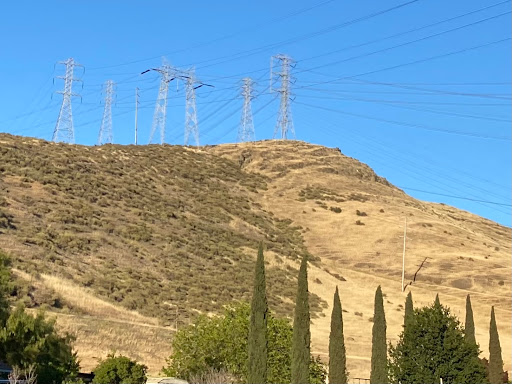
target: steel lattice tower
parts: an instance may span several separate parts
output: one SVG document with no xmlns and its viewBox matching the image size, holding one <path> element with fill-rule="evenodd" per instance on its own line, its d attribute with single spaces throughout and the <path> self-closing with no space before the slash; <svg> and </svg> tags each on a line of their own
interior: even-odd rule
<svg viewBox="0 0 512 384">
<path fill-rule="evenodd" d="M 188 145 L 189 137 L 192 133 L 197 147 L 199 145 L 199 134 L 197 117 L 196 102 L 195 90 L 203 85 L 196 86 L 197 81 L 196 80 L 194 70 L 190 70 L 186 79 L 186 99 L 185 124 L 184 141 L 184 145 Z"/>
<path fill-rule="evenodd" d="M 295 139 L 295 135 L 291 111 L 291 84 L 293 81 L 291 74 L 291 68 L 293 64 L 293 60 L 288 56 L 280 54 L 271 57 L 270 74 L 270 91 L 275 92 L 280 94 L 280 107 L 276 126 L 273 137 L 274 139 L 280 130 L 281 134 L 281 139 L 288 139 L 290 134 Z M 279 88 L 273 88 L 273 83 L 279 83 Z M 274 70 L 280 67 L 278 71 Z"/>
<path fill-rule="evenodd" d="M 155 107 L 152 126 L 149 140 L 149 144 L 152 143 L 155 132 L 158 130 L 160 131 L 160 144 L 163 144 L 165 140 L 165 127 L 166 123 L 167 101 L 168 92 L 169 88 L 169 84 L 171 80 L 172 68 L 164 61 L 163 65 L 159 69 L 154 69 L 161 74 L 161 80 L 157 99 Z"/>
<path fill-rule="evenodd" d="M 59 114 L 53 134 L 52 141 L 56 142 L 61 141 L 69 143 L 74 143 L 74 129 L 73 124 L 71 100 L 73 96 L 81 97 L 79 94 L 72 93 L 72 87 L 73 81 L 80 81 L 82 80 L 73 78 L 74 67 L 83 67 L 83 66 L 75 62 L 73 58 L 66 59 L 68 60 L 58 62 L 58 64 L 64 64 L 66 68 L 65 76 L 58 76 L 59 79 L 64 79 L 64 91 L 56 91 L 64 96 Z"/>
<path fill-rule="evenodd" d="M 113 143 L 112 122 L 112 104 L 114 92 L 114 83 L 111 79 L 105 82 L 105 103 L 102 121 L 101 126 L 99 133 L 97 145 L 100 145 L 108 143 L 111 144 Z"/>
<path fill-rule="evenodd" d="M 251 106 L 251 101 L 254 97 L 252 87 L 254 83 L 251 78 L 246 77 L 242 79 L 243 83 L 242 88 L 242 95 L 244 99 L 244 103 L 242 113 L 241 121 L 238 133 L 238 141 L 240 142 L 253 141 L 255 136 L 254 129 L 253 118 Z"/>
</svg>

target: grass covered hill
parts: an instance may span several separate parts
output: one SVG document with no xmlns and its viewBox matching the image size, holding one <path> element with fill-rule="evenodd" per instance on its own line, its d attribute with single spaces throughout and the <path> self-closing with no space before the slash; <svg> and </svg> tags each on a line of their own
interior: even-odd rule
<svg viewBox="0 0 512 384">
<path fill-rule="evenodd" d="M 369 377 L 372 301 L 376 285 L 383 285 L 389 340 L 395 340 L 401 328 L 405 295 L 400 291 L 403 221 L 408 219 L 407 283 L 417 276 L 411 286 L 416 304 L 429 302 L 438 291 L 442 299 L 463 319 L 464 295 L 471 292 L 478 340 L 486 352 L 490 305 L 495 305 L 505 361 L 510 362 L 510 329 L 504 325 L 511 323 L 510 229 L 455 208 L 415 200 L 374 173 L 369 167 L 332 149 L 293 141 L 271 141 L 195 148 L 169 145 L 133 146 L 108 145 L 95 147 L 50 143 L 46 141 L 0 134 L 0 247 L 14 259 L 18 298 L 32 308 L 47 307 L 62 327 L 77 334 L 77 349 L 85 369 L 91 368 L 113 348 L 149 365 L 152 372 L 158 372 L 170 352 L 170 342 L 175 326 L 182 326 L 199 313 L 215 313 L 232 300 L 249 300 L 251 292 L 252 277 L 258 242 L 265 242 L 270 308 L 286 317 L 292 314 L 298 264 L 302 254 L 311 254 L 310 286 L 313 315 L 313 350 L 323 356 L 327 351 L 330 310 L 335 285 L 339 286 L 343 308 L 349 370 L 353 377 Z"/>
</svg>

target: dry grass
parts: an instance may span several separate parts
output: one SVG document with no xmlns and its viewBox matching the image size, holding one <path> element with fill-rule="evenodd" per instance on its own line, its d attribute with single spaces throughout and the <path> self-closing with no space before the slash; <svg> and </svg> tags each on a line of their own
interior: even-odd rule
<svg viewBox="0 0 512 384">
<path fill-rule="evenodd" d="M 37 279 L 39 283 L 51 289 L 63 298 L 64 301 L 72 308 L 86 313 L 90 316 L 95 316 L 108 319 L 115 322 L 128 323 L 141 326 L 154 326 L 158 325 L 157 319 L 144 316 L 135 311 L 131 311 L 107 301 L 99 298 L 88 288 L 81 287 L 76 284 L 59 277 L 45 274 L 39 274 Z M 31 275 L 17 269 L 13 269 L 14 274 L 23 279 L 29 281 L 34 282 L 35 280 Z"/>
<path fill-rule="evenodd" d="M 386 296 L 385 301 L 389 341 L 396 342 L 403 321 L 403 307 L 406 293 L 401 292 L 401 265 L 403 225 L 406 216 L 408 221 L 406 271 L 406 282 L 411 281 L 421 262 L 428 257 L 411 289 L 416 306 L 428 305 L 439 292 L 442 301 L 463 321 L 465 310 L 465 295 L 471 294 L 475 318 L 477 339 L 484 356 L 488 356 L 488 330 L 491 304 L 498 310 L 498 324 L 506 369 L 511 370 L 512 336 L 510 326 L 512 322 L 511 289 L 510 229 L 474 215 L 444 205 L 424 203 L 411 198 L 377 177 L 364 165 L 342 155 L 338 151 L 301 143 L 277 143 L 259 142 L 239 145 L 226 145 L 210 148 L 213 153 L 235 160 L 242 151 L 251 156 L 251 162 L 244 168 L 248 171 L 257 172 L 270 177 L 267 190 L 258 200 L 262 207 L 280 217 L 292 219 L 294 224 L 305 228 L 302 232 L 309 251 L 322 259 L 321 265 L 310 265 L 309 274 L 310 290 L 329 304 L 321 316 L 313 320 L 312 333 L 313 349 L 323 357 L 327 354 L 331 303 L 335 287 L 339 285 L 344 314 L 344 325 L 348 356 L 348 368 L 352 377 L 369 377 L 373 304 L 375 289 L 380 284 Z M 342 208 L 341 214 L 333 212 L 327 208 L 334 205 Z M 303 162 L 301 168 L 291 169 L 286 165 Z M 365 225 L 355 225 L 356 220 L 361 220 Z"/>
<path fill-rule="evenodd" d="M 1 135 L 0 162 L 6 169 L 0 176 L 0 200 L 8 203 L 0 209 L 13 218 L 8 221 L 19 229 L 3 228 L 0 246 L 14 255 L 19 268 L 33 275 L 44 273 L 37 283 L 59 293 L 87 316 L 77 317 L 57 313 L 59 325 L 78 334 L 78 352 L 88 368 L 112 348 L 137 358 L 158 372 L 168 354 L 172 329 L 158 327 L 155 318 L 173 325 L 175 311 L 165 303 L 178 303 L 183 324 L 198 313 L 212 313 L 232 299 L 249 299 L 256 245 L 262 239 L 267 247 L 268 283 L 271 307 L 289 317 L 293 304 L 298 259 L 308 251 L 313 257 L 309 272 L 313 306 L 317 314 L 312 327 L 313 351 L 326 358 L 332 296 L 338 284 L 342 301 L 350 377 L 369 377 L 374 290 L 380 284 L 384 292 L 389 341 L 395 342 L 402 327 L 405 296 L 400 287 L 403 222 L 408 221 L 406 280 L 411 281 L 421 262 L 428 258 L 411 287 L 416 307 L 430 303 L 437 293 L 460 319 L 464 318 L 465 295 L 471 293 L 478 341 L 486 357 L 490 306 L 495 305 L 506 370 L 511 370 L 511 258 L 511 229 L 451 207 L 417 201 L 375 174 L 369 167 L 332 149 L 300 142 L 269 141 L 190 149 L 173 146 L 107 146 L 90 148 L 58 145 Z M 140 327 L 141 322 L 153 326 Z"/>
<path fill-rule="evenodd" d="M 98 317 L 56 314 L 50 316 L 56 316 L 57 324 L 61 331 L 70 333 L 76 336 L 75 348 L 79 355 L 81 369 L 86 372 L 93 370 L 101 359 L 105 359 L 108 354 L 114 351 L 146 364 L 150 375 L 157 375 L 165 365 L 165 360 L 171 353 L 171 343 L 174 330 L 162 327 L 145 327 L 132 323 L 99 318 Z"/>
</svg>

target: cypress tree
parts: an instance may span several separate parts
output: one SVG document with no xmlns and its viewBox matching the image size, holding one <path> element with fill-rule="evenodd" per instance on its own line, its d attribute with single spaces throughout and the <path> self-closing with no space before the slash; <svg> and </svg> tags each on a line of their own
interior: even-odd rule
<svg viewBox="0 0 512 384">
<path fill-rule="evenodd" d="M 334 295 L 333 309 L 331 319 L 331 327 L 329 339 L 329 371 L 328 382 L 331 384 L 347 384 L 346 357 L 346 353 L 344 341 L 343 328 L 342 309 L 337 285 Z"/>
<path fill-rule="evenodd" d="M 503 383 L 503 363 L 499 338 L 495 317 L 494 305 L 491 310 L 490 331 L 489 352 L 489 380 L 491 384 L 499 384 Z"/>
<path fill-rule="evenodd" d="M 253 293 L 251 305 L 251 312 L 248 341 L 248 371 L 247 382 L 250 384 L 265 384 L 267 379 L 267 351 L 268 347 L 267 332 L 267 323 L 268 309 L 266 293 L 266 289 L 265 272 L 263 250 L 263 245 L 260 243 L 256 262 Z"/>
<path fill-rule="evenodd" d="M 405 305 L 404 324 L 404 328 L 412 321 L 414 314 L 413 302 L 412 298 L 412 294 L 413 293 L 409 292 L 406 299 Z"/>
<path fill-rule="evenodd" d="M 474 321 L 472 307 L 470 297 L 468 293 L 466 300 L 466 309 L 465 328 L 464 332 L 465 338 L 467 341 L 473 344 L 476 344 L 475 331 Z"/>
<path fill-rule="evenodd" d="M 386 327 L 385 313 L 384 312 L 382 291 L 380 286 L 378 286 L 375 295 L 374 313 L 372 335 L 372 347 L 370 384 L 388 384 L 387 363 Z"/>
<path fill-rule="evenodd" d="M 299 272 L 295 311 L 294 315 L 293 332 L 291 359 L 291 384 L 309 384 L 310 343 L 310 317 L 308 297 L 307 264 L 307 256 L 303 256 Z"/>
<path fill-rule="evenodd" d="M 441 306 L 439 296 L 439 294 L 436 294 L 435 301 L 436 302 L 434 302 L 436 306 Z"/>
</svg>

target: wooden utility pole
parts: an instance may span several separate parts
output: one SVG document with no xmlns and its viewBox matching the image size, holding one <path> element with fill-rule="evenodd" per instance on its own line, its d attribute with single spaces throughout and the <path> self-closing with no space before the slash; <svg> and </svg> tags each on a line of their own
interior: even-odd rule
<svg viewBox="0 0 512 384">
<path fill-rule="evenodd" d="M 136 91 L 135 112 L 135 145 L 137 145 L 137 130 L 138 114 L 139 96 L 139 89 L 140 88 L 136 87 Z"/>
<path fill-rule="evenodd" d="M 407 222 L 407 218 L 405 218 L 404 228 L 403 243 L 403 249 L 402 268 L 402 277 L 401 281 L 402 287 L 402 292 L 404 292 L 404 288 L 405 268 L 405 260 L 406 246 L 406 242 Z"/>
</svg>

